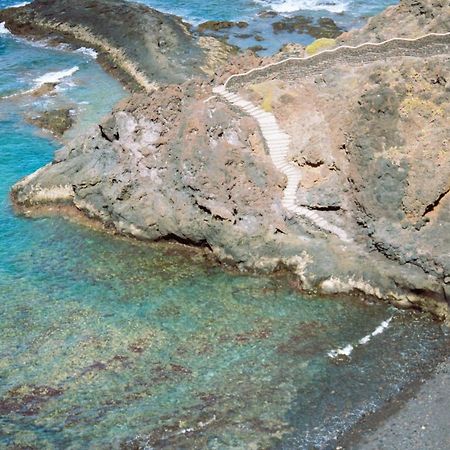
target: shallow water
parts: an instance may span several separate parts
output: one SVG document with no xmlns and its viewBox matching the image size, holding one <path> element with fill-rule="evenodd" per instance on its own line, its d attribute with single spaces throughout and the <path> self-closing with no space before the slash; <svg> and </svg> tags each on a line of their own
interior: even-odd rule
<svg viewBox="0 0 450 450">
<path fill-rule="evenodd" d="M 39 77 L 77 67 L 77 71 L 62 80 L 57 96 L 34 100 L 28 96 L 0 100 L 0 448 L 72 449 L 147 448 L 307 448 L 312 445 L 326 448 L 338 433 L 356 421 L 361 415 L 377 407 L 430 364 L 448 347 L 448 339 L 439 326 L 425 317 L 403 313 L 383 305 L 370 305 L 354 299 L 304 298 L 285 275 L 271 277 L 236 273 L 211 266 L 199 253 L 166 245 L 149 246 L 112 237 L 56 218 L 30 220 L 14 215 L 8 197 L 10 185 L 49 161 L 58 144 L 23 121 L 23 112 L 52 103 L 73 104 L 81 130 L 99 119 L 123 93 L 120 87 L 97 67 L 93 60 L 83 55 L 32 46 L 8 36 L 0 36 L 0 96 L 10 95 L 32 88 Z M 389 317 L 394 317 L 386 331 L 354 350 L 349 359 L 339 360 L 327 356 L 331 350 L 355 344 Z"/>
</svg>

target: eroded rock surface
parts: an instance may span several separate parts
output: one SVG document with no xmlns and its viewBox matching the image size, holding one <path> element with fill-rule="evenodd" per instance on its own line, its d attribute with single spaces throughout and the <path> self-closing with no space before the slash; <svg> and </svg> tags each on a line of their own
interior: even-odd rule
<svg viewBox="0 0 450 450">
<path fill-rule="evenodd" d="M 66 131 L 70 129 L 74 122 L 73 115 L 70 108 L 61 108 L 47 111 L 30 113 L 25 118 L 28 122 L 50 132 L 57 137 L 62 137 Z"/>
<path fill-rule="evenodd" d="M 209 247 L 219 260 L 247 268 L 270 271 L 285 266 L 297 274 L 299 287 L 310 292 L 357 292 L 388 300 L 400 306 L 425 308 L 441 318 L 448 317 L 448 300 L 450 296 L 450 163 L 448 118 L 450 113 L 450 63 L 441 43 L 440 51 L 407 56 L 391 47 L 388 58 L 366 58 L 363 51 L 351 59 L 339 58 L 322 65 L 320 70 L 296 71 L 294 78 L 280 69 L 265 80 L 255 79 L 236 86 L 242 96 L 275 115 L 279 124 L 292 138 L 289 158 L 302 170 L 302 180 L 297 191 L 297 204 L 313 210 L 325 220 L 342 228 L 352 237 L 352 243 L 341 242 L 336 236 L 323 232 L 306 219 L 290 215 L 280 203 L 287 180 L 273 165 L 255 120 L 218 97 L 211 99 L 212 87 L 225 81 L 228 76 L 269 62 L 253 55 L 245 55 L 217 73 L 213 82 L 193 81 L 161 88 L 150 95 L 135 95 L 123 103 L 89 135 L 60 149 L 52 163 L 19 183 L 13 189 L 14 202 L 24 211 L 42 206 L 71 205 L 117 232 L 148 240 L 173 239 Z M 358 42 L 359 36 L 354 34 L 350 42 Z"/>
<path fill-rule="evenodd" d="M 362 29 L 343 34 L 339 40 L 340 44 L 350 42 L 354 45 L 366 42 L 378 42 L 397 37 L 401 37 L 412 38 L 421 36 L 427 33 L 444 33 L 450 31 L 450 3 L 446 0 L 401 0 L 398 5 L 391 6 L 382 13 L 369 19 L 368 23 Z"/>
</svg>

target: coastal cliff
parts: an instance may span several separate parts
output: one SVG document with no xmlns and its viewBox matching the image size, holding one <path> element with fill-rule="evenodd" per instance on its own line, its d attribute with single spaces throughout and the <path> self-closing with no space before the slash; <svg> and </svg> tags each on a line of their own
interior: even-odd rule
<svg viewBox="0 0 450 450">
<path fill-rule="evenodd" d="M 53 162 L 15 185 L 12 194 L 15 205 L 24 212 L 70 206 L 115 232 L 145 240 L 171 239 L 209 248 L 218 260 L 245 269 L 271 271 L 286 268 L 294 273 L 299 289 L 312 293 L 358 293 L 389 301 L 401 307 L 416 307 L 433 312 L 440 319 L 449 319 L 450 277 L 450 163 L 448 119 L 450 112 L 450 36 L 414 43 L 407 49 L 400 43 L 374 50 L 369 47 L 352 53 L 336 51 L 334 56 L 324 54 L 290 66 L 271 67 L 270 77 L 248 77 L 232 87 L 241 97 L 271 114 L 290 137 L 289 161 L 302 172 L 302 180 L 295 193 L 295 202 L 352 237 L 349 243 L 286 210 L 282 201 L 287 178 L 275 167 L 257 120 L 213 93 L 213 88 L 237 73 L 275 61 L 247 55 L 236 57 L 231 63 L 217 70 L 213 79 L 200 78 L 187 80 L 197 72 L 193 65 L 189 76 L 180 68 L 177 79 L 168 79 L 143 69 L 149 82 L 158 81 L 160 88 L 134 95 L 120 104 L 92 133 L 68 144 L 57 152 Z M 388 12 L 391 23 L 407 20 L 404 37 L 421 35 L 420 20 L 414 28 L 411 14 L 403 14 L 411 1 L 406 1 Z M 446 33 L 449 15 L 446 5 L 432 4 L 437 18 L 425 31 Z M 367 39 L 367 28 L 343 35 L 346 45 L 356 45 Z M 22 10 L 34 29 L 42 25 L 42 12 L 36 21 L 29 11 L 40 11 L 41 0 Z M 377 24 L 383 20 L 375 18 L 370 23 L 370 36 L 375 35 Z M 378 41 L 394 37 L 395 33 L 383 30 Z M 27 34 L 23 25 L 9 29 Z M 45 23 L 53 23 L 51 7 L 48 14 Z M 424 0 L 419 3 L 428 8 L 430 3 Z"/>
</svg>

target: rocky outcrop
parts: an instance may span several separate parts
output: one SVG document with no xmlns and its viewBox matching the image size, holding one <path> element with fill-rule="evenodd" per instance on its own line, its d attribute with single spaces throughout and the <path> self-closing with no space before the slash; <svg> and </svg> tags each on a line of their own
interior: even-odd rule
<svg viewBox="0 0 450 450">
<path fill-rule="evenodd" d="M 159 12 L 144 5 L 120 0 L 86 0 L 81 3 L 68 0 L 36 0 L 29 4 L 18 8 L 0 10 L 0 22 L 5 22 L 8 29 L 15 34 L 40 39 L 45 39 L 55 43 L 61 42 L 92 47 L 99 53 L 99 61 L 103 66 L 132 90 L 152 90 L 157 84 L 180 83 L 194 76 L 204 76 L 202 68 L 209 65 L 209 41 L 200 43 L 191 33 L 187 24 L 177 17 Z M 217 46 L 212 45 L 213 53 Z M 221 49 L 228 47 L 222 44 Z M 227 48 L 232 51 L 232 47 Z"/>
<path fill-rule="evenodd" d="M 444 319 L 449 317 L 450 279 L 450 215 L 448 131 L 450 76 L 447 41 L 430 39 L 407 47 L 394 43 L 375 51 L 370 47 L 354 52 L 339 52 L 332 58 L 324 54 L 289 66 L 274 66 L 263 76 L 247 76 L 228 84 L 228 89 L 238 92 L 244 103 L 213 96 L 212 87 L 225 82 L 230 75 L 265 63 L 254 55 L 245 55 L 217 73 L 213 83 L 198 80 L 162 87 L 148 95 L 137 94 L 121 104 L 95 131 L 58 151 L 52 163 L 15 185 L 12 196 L 16 205 L 24 212 L 40 207 L 71 206 L 119 233 L 147 240 L 174 239 L 209 248 L 218 260 L 249 269 L 271 271 L 286 267 L 296 275 L 300 289 L 313 293 L 357 293 L 391 301 L 401 307 L 421 307 Z M 286 176 L 277 167 L 287 163 L 299 174 L 299 184 L 288 189 L 290 208 L 286 208 Z M 267 147 L 269 137 L 285 133 L 291 137 L 283 141 L 283 161 L 274 162 L 278 142 L 273 140 L 273 149 Z M 277 120 L 266 121 L 266 131 L 250 112 L 257 110 L 261 117 L 263 109 Z M 343 231 L 352 239 L 342 240 L 337 233 L 329 233 L 323 222 Z"/>
<path fill-rule="evenodd" d="M 248 27 L 248 23 L 243 21 L 236 22 L 228 21 L 218 21 L 213 20 L 201 23 L 198 27 L 198 31 L 200 32 L 213 31 L 217 31 L 230 28 L 236 27 L 241 29 Z"/>
<path fill-rule="evenodd" d="M 26 115 L 25 118 L 28 122 L 50 132 L 55 136 L 61 138 L 65 132 L 71 128 L 74 122 L 73 114 L 71 113 L 74 111 L 69 108 L 60 108 L 52 110 L 32 113 Z"/>
<path fill-rule="evenodd" d="M 297 16 L 293 17 L 285 17 L 278 21 L 272 23 L 272 27 L 275 33 L 283 32 L 287 32 L 291 33 L 296 32 L 300 34 L 308 34 L 316 38 L 334 38 L 340 35 L 343 30 L 337 26 L 333 20 L 329 18 L 319 18 L 317 22 L 312 19 L 313 18 L 302 16 Z"/>
<path fill-rule="evenodd" d="M 395 37 L 400 37 L 413 38 L 421 36 L 427 33 L 444 33 L 450 31 L 450 4 L 448 0 L 401 0 L 398 5 L 391 6 L 382 13 L 369 19 L 367 24 L 362 29 L 343 34 L 339 39 L 339 43 L 355 45 L 365 42 L 380 42 Z"/>
</svg>

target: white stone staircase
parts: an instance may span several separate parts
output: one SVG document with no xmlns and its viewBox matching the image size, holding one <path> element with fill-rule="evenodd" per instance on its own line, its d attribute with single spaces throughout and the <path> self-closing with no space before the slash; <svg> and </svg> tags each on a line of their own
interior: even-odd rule
<svg viewBox="0 0 450 450">
<path fill-rule="evenodd" d="M 290 144 L 290 136 L 280 128 L 273 114 L 265 111 L 261 108 L 244 99 L 236 93 L 228 91 L 224 86 L 218 86 L 212 90 L 215 94 L 219 95 L 232 104 L 254 118 L 258 123 L 274 166 L 284 174 L 287 178 L 287 184 L 283 194 L 282 205 L 290 212 L 308 219 L 319 228 L 324 231 L 332 233 L 345 242 L 351 242 L 345 231 L 338 227 L 329 223 L 313 211 L 305 207 L 298 206 L 296 203 L 296 195 L 298 187 L 302 177 L 300 168 L 292 163 L 288 159 L 288 152 Z"/>
</svg>

